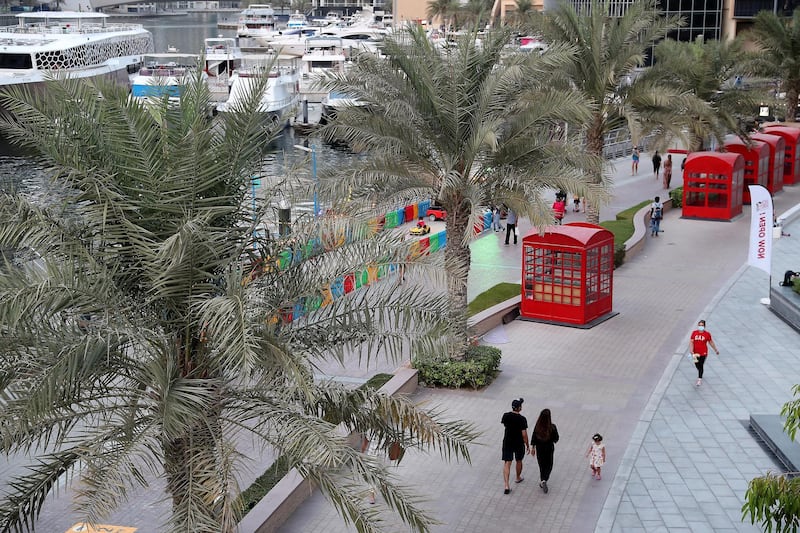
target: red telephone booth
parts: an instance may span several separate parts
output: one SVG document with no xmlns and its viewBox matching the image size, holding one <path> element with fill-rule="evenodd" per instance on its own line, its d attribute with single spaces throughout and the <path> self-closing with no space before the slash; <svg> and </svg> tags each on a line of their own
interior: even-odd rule
<svg viewBox="0 0 800 533">
<path fill-rule="evenodd" d="M 764 142 L 753 140 L 750 149 L 738 136 L 730 135 L 725 138 L 724 148 L 726 152 L 740 154 L 744 157 L 745 167 L 744 172 L 743 195 L 743 203 L 749 205 L 750 203 L 750 194 L 748 185 L 761 185 L 767 188 L 768 182 L 769 158 L 769 148 Z"/>
<path fill-rule="evenodd" d="M 611 232 L 599 226 L 586 223 L 569 223 L 571 224 L 549 226 L 544 234 L 540 235 L 535 230 L 522 238 L 523 250 L 522 267 L 523 283 L 520 313 L 523 318 L 573 325 L 584 325 L 608 315 L 612 309 L 612 292 L 614 248 L 614 238 Z"/>
<path fill-rule="evenodd" d="M 782 190 L 783 186 L 784 161 L 785 155 L 785 142 L 783 138 L 776 135 L 761 133 L 751 134 L 751 139 L 762 141 L 768 144 L 770 151 L 769 178 L 768 180 L 767 189 L 773 194 Z"/>
<path fill-rule="evenodd" d="M 800 182 L 800 152 L 800 128 L 774 125 L 763 128 L 763 133 L 779 136 L 783 138 L 785 143 L 785 149 L 783 185 L 791 185 Z"/>
<path fill-rule="evenodd" d="M 742 154 L 710 152 L 694 152 L 687 157 L 685 166 L 682 213 L 684 217 L 717 220 L 730 220 L 742 213 L 742 203 L 745 162 Z"/>
</svg>

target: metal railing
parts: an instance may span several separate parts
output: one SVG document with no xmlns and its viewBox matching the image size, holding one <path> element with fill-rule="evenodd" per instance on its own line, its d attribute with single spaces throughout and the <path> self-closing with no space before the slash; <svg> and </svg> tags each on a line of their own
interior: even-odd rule
<svg viewBox="0 0 800 533">
<path fill-rule="evenodd" d="M 626 128 L 619 128 L 606 134 L 604 141 L 603 156 L 606 159 L 615 159 L 628 156 L 633 152 L 634 144 L 631 138 L 630 131 Z M 654 136 L 650 135 L 641 139 L 638 144 L 640 151 L 648 151 L 648 148 L 652 143 Z"/>
</svg>

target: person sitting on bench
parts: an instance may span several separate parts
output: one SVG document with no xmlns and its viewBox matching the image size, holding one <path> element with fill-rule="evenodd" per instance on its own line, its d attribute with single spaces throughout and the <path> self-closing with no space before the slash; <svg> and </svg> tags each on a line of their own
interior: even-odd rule
<svg viewBox="0 0 800 533">
<path fill-rule="evenodd" d="M 800 278 L 800 272 L 796 272 L 791 270 L 787 270 L 784 275 L 783 281 L 778 284 L 781 286 L 792 286 L 795 279 Z"/>
</svg>

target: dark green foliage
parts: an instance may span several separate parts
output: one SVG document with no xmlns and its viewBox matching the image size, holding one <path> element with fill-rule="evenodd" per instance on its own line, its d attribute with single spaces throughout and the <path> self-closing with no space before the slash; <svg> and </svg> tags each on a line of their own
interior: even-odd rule
<svg viewBox="0 0 800 533">
<path fill-rule="evenodd" d="M 429 386 L 453 388 L 471 387 L 477 389 L 489 385 L 497 374 L 501 358 L 501 350 L 490 346 L 473 346 L 467 349 L 464 361 L 451 360 L 445 357 L 437 359 L 426 359 L 418 358 L 413 362 L 419 373 L 420 380 Z"/>
<path fill-rule="evenodd" d="M 245 490 L 239 495 L 239 503 L 245 514 L 251 510 L 290 470 L 290 464 L 289 460 L 283 457 L 278 457 L 269 468 L 260 476 Z"/>
<path fill-rule="evenodd" d="M 383 373 L 379 373 L 370 378 L 367 382 L 358 388 L 365 389 L 369 388 L 373 390 L 377 390 L 385 384 L 395 376 L 393 374 Z"/>
<path fill-rule="evenodd" d="M 683 188 L 681 187 L 670 191 L 669 195 L 672 202 L 672 208 L 677 209 L 682 208 L 682 204 Z"/>
<path fill-rule="evenodd" d="M 623 243 L 615 244 L 614 257 L 614 267 L 617 268 L 621 266 L 625 262 L 626 250 L 624 242 Z"/>
</svg>

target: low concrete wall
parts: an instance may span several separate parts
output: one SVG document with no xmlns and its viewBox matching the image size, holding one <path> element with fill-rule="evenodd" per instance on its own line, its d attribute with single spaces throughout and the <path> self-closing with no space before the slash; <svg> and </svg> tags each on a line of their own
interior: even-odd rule
<svg viewBox="0 0 800 533">
<path fill-rule="evenodd" d="M 634 229 L 634 233 L 631 238 L 625 242 L 625 258 L 628 260 L 636 256 L 644 247 L 649 230 L 650 220 L 650 206 L 648 205 L 639 210 L 633 217 Z M 665 213 L 672 209 L 672 199 L 668 198 L 662 202 L 664 206 L 663 211 Z"/>
<path fill-rule="evenodd" d="M 313 489 L 312 484 L 302 478 L 296 469 L 292 469 L 289 473 L 280 480 L 270 491 L 242 520 L 239 524 L 239 532 L 244 533 L 273 533 L 286 521 L 302 502 L 311 495 Z"/>
<path fill-rule="evenodd" d="M 800 296 L 789 287 L 770 287 L 770 310 L 779 317 L 800 333 Z"/>
<path fill-rule="evenodd" d="M 241 520 L 238 527 L 241 533 L 274 533 L 312 493 L 314 488 L 311 483 L 302 478 L 297 470 L 293 469 L 278 482 L 262 500 Z M 394 372 L 394 376 L 378 390 L 390 396 L 401 394 L 412 394 L 416 391 L 418 384 L 418 370 L 402 366 Z M 361 443 L 360 435 L 351 434 L 347 436 L 351 446 L 358 448 Z M 347 431 L 343 425 L 336 429 L 342 435 L 346 435 Z"/>
<path fill-rule="evenodd" d="M 518 316 L 521 303 L 521 294 L 493 306 L 474 315 L 468 319 L 468 324 L 472 334 L 479 337 L 484 335 L 496 327 L 514 320 Z"/>
</svg>

